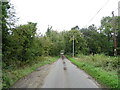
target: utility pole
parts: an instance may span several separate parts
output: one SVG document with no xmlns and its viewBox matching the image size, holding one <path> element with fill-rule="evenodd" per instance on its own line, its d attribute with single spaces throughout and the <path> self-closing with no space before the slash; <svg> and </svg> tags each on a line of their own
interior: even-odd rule
<svg viewBox="0 0 120 90">
<path fill-rule="evenodd" d="M 73 36 L 73 58 L 74 56 L 74 34 Z"/>
<path fill-rule="evenodd" d="M 118 3 L 118 16 L 120 16 L 120 0 Z"/>
<path fill-rule="evenodd" d="M 114 43 L 114 56 L 117 56 L 117 51 L 116 38 L 116 33 L 115 26 L 115 22 L 114 11 L 112 11 L 112 19 L 113 31 L 114 35 L 113 36 L 114 41 L 113 39 Z"/>
</svg>

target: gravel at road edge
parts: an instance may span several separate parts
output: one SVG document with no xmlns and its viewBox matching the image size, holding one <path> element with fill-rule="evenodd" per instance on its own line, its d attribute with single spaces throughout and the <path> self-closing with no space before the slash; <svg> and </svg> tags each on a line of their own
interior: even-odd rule
<svg viewBox="0 0 120 90">
<path fill-rule="evenodd" d="M 37 70 L 24 77 L 17 81 L 11 88 L 41 88 L 41 87 L 43 84 L 43 82 L 45 78 L 48 74 L 52 65 L 53 64 L 49 64 L 45 65 L 36 69 Z"/>
</svg>

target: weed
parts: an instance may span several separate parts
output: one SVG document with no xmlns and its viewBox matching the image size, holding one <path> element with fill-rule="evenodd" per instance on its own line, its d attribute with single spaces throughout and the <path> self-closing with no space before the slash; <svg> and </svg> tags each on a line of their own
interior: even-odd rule
<svg viewBox="0 0 120 90">
<path fill-rule="evenodd" d="M 108 57 L 103 55 L 99 55 L 91 56 L 92 55 L 88 56 L 83 56 L 82 54 L 82 58 L 79 54 L 79 58 L 75 59 L 70 57 L 68 57 L 70 61 L 80 68 L 84 70 L 93 77 L 102 85 L 109 88 L 118 88 L 118 80 L 117 71 L 117 67 L 115 66 L 117 61 L 117 58 L 115 57 Z"/>
<path fill-rule="evenodd" d="M 29 61 L 24 62 L 20 68 L 17 63 L 16 66 L 14 64 L 14 68 L 12 65 L 11 68 L 4 68 L 3 71 L 3 76 L 2 74 L 3 78 L 3 84 L 2 85 L 3 89 L 5 89 L 11 87 L 16 81 L 32 72 L 37 69 L 37 68 L 46 64 L 48 64 L 52 63 L 58 59 L 58 57 L 37 57 L 37 60 L 36 61 L 32 61 L 32 62 L 28 60 Z"/>
</svg>

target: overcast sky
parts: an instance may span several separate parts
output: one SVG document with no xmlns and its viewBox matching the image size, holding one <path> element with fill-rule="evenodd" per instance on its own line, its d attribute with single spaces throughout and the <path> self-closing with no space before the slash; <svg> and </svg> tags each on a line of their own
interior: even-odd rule
<svg viewBox="0 0 120 90">
<path fill-rule="evenodd" d="M 11 0 L 11 2 L 15 7 L 16 12 L 16 16 L 20 18 L 18 22 L 18 24 L 25 24 L 28 22 L 34 22 L 38 23 L 37 28 L 38 28 L 38 32 L 40 32 L 43 34 L 46 32 L 48 25 L 53 26 L 53 29 L 56 30 L 60 31 L 65 30 L 69 30 L 73 27 L 77 25 L 81 28 L 84 27 L 88 26 L 92 24 L 94 24 L 97 26 L 101 25 L 100 24 L 100 21 L 103 16 L 112 16 L 111 12 L 115 10 L 115 15 L 118 15 L 118 11 L 116 10 L 118 6 L 118 1 L 120 1 L 120 0 Z M 103 6 L 103 8 L 93 20 L 93 21 L 89 23 L 89 22 L 95 15 Z M 106 5 L 104 4 L 107 2 L 108 2 Z"/>
</svg>

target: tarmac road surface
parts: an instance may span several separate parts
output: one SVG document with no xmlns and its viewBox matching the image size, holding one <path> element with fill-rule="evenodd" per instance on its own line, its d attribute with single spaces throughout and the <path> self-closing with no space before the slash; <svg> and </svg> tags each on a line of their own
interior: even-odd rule
<svg viewBox="0 0 120 90">
<path fill-rule="evenodd" d="M 92 77 L 87 74 L 82 70 L 81 70 L 71 63 L 69 60 L 65 59 L 64 58 L 65 64 L 63 64 L 63 60 L 60 58 L 59 60 L 52 65 L 50 70 L 49 73 L 44 80 L 42 88 L 100 88 L 100 86 Z M 66 70 L 64 70 L 64 67 L 66 67 Z"/>
</svg>

